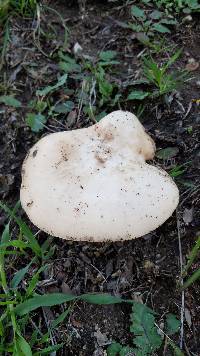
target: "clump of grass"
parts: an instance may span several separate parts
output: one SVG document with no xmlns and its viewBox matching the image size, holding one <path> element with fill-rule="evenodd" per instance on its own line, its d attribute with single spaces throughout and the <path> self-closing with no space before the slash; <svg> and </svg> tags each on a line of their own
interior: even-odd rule
<svg viewBox="0 0 200 356">
<path fill-rule="evenodd" d="M 93 121 L 95 114 L 97 121 L 106 114 L 105 109 L 108 107 L 112 107 L 118 103 L 120 98 L 119 89 L 118 85 L 111 78 L 111 74 L 119 63 L 117 59 L 117 52 L 108 50 L 109 51 L 102 51 L 96 59 L 89 58 L 85 59 L 83 58 L 78 62 L 74 59 L 66 55 L 61 52 L 59 53 L 60 61 L 59 65 L 61 70 L 68 74 L 77 83 L 81 84 L 81 90 L 76 91 L 75 95 L 78 99 L 79 105 L 84 113 L 89 115 L 89 116 Z"/>
<path fill-rule="evenodd" d="M 13 212 L 0 202 L 0 207 L 6 211 L 10 217 L 9 221 L 5 227 L 0 242 L 0 282 L 1 296 L 0 307 L 1 311 L 0 322 L 0 351 L 5 354 L 9 353 L 15 356 L 24 355 L 32 355 L 31 349 L 35 347 L 37 350 L 37 345 L 44 345 L 44 349 L 49 346 L 49 340 L 37 327 L 32 336 L 28 335 L 27 341 L 25 337 L 26 331 L 33 320 L 27 315 L 20 317 L 16 307 L 36 294 L 37 286 L 41 274 L 47 267 L 47 261 L 53 252 L 50 246 L 50 239 L 40 246 L 36 238 L 26 224 L 16 216 L 17 205 Z M 12 276 L 12 272 L 17 261 L 22 256 L 27 263 L 24 267 L 20 269 Z M 12 218 L 18 224 L 18 233 L 13 239 L 10 228 Z M 52 351 L 55 350 L 53 346 Z"/>
<path fill-rule="evenodd" d="M 9 27 L 10 20 L 9 22 L 10 17 L 17 14 L 18 15 L 25 17 L 29 17 L 33 16 L 36 10 L 37 6 L 37 0 L 0 0 L 0 25 L 2 28 L 1 38 L 0 43 L 0 69 L 1 69 L 4 63 L 7 47 L 9 40 Z"/>
<path fill-rule="evenodd" d="M 141 84 L 145 85 L 152 86 L 152 91 L 137 90 L 133 90 L 128 96 L 128 100 L 139 99 L 137 100 L 142 100 L 147 97 L 154 98 L 166 96 L 175 90 L 179 89 L 188 78 L 188 74 L 185 70 L 173 71 L 175 70 L 170 71 L 170 68 L 178 58 L 181 54 L 181 50 L 178 50 L 165 64 L 159 65 L 152 57 L 148 57 L 144 56 L 143 59 L 143 75 L 142 79 L 138 80 L 136 84 Z"/>
<path fill-rule="evenodd" d="M 134 334 L 133 340 L 134 348 L 116 343 L 112 343 L 107 351 L 108 356 L 125 355 L 132 350 L 137 355 L 146 356 L 159 349 L 163 343 L 165 336 L 165 348 L 167 343 L 175 350 L 179 350 L 170 337 L 179 330 L 180 323 L 173 314 L 166 315 L 165 329 L 161 330 L 155 320 L 156 313 L 145 305 L 131 300 L 127 300 L 107 294 L 84 294 L 79 296 L 56 293 L 44 294 L 39 285 L 39 281 L 45 271 L 48 267 L 49 260 L 53 255 L 53 247 L 51 247 L 51 239 L 48 238 L 41 246 L 35 236 L 24 221 L 16 215 L 19 204 L 12 210 L 0 202 L 0 208 L 4 210 L 9 216 L 9 220 L 6 225 L 0 240 L 0 309 L 1 313 L 0 320 L 0 353 L 16 356 L 32 356 L 32 355 L 49 354 L 63 347 L 63 343 L 58 343 L 52 346 L 51 335 L 54 329 L 59 327 L 70 314 L 71 309 L 68 305 L 64 311 L 45 328 L 41 321 L 41 316 L 37 318 L 38 314 L 34 311 L 44 307 L 50 307 L 68 302 L 81 300 L 88 303 L 106 305 L 126 302 L 132 306 L 131 321 L 130 331 Z M 12 275 L 22 256 L 26 264 Z M 11 226 L 12 219 L 18 227 L 18 233 L 13 234 Z"/>
<path fill-rule="evenodd" d="M 168 72 L 168 70 L 172 65 L 178 58 L 180 55 L 181 51 L 179 50 L 164 64 L 160 66 L 161 65 L 158 65 L 154 59 L 144 57 L 143 60 L 143 70 L 144 76 L 148 82 L 156 87 L 156 89 L 153 94 L 155 96 L 162 96 L 171 92 L 179 88 L 183 83 L 187 76 L 186 72 L 182 71 L 176 71 Z"/>
<path fill-rule="evenodd" d="M 83 113 L 89 117 L 94 122 L 98 121 L 107 114 L 106 110 L 118 104 L 121 96 L 118 85 L 111 78 L 111 74 L 114 69 L 119 62 L 116 58 L 118 53 L 114 51 L 101 51 L 97 59 L 83 58 L 76 59 L 60 51 L 59 52 L 59 67 L 62 73 L 55 84 L 48 85 L 36 91 L 37 99 L 32 101 L 29 106 L 29 112 L 26 117 L 26 122 L 33 132 L 38 132 L 44 128 L 48 118 L 55 118 L 68 115 L 71 111 L 76 109 L 79 114 Z M 61 100 L 54 102 L 53 97 L 61 89 L 64 95 L 61 96 Z M 73 95 L 73 100 L 70 99 Z M 69 99 L 65 99 L 67 96 Z"/>
<path fill-rule="evenodd" d="M 37 0 L 2 0 L 0 4 L 0 22 L 4 22 L 8 17 L 11 13 L 17 13 L 21 15 L 26 17 L 28 16 L 32 16 L 36 8 L 37 4 Z"/>
</svg>

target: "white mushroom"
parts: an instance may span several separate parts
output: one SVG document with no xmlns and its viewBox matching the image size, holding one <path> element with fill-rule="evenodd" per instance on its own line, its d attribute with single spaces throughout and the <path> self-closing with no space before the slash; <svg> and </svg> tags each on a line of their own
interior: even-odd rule
<svg viewBox="0 0 200 356">
<path fill-rule="evenodd" d="M 33 146 L 24 162 L 22 172 L 21 201 L 24 209 L 32 222 L 38 227 L 51 235 L 66 239 L 96 241 L 131 239 L 144 235 L 157 228 L 169 218 L 177 206 L 179 197 L 178 189 L 172 179 L 165 171 L 145 163 L 145 160 L 152 159 L 155 151 L 155 145 L 150 136 L 146 134 L 142 125 L 134 115 L 128 112 L 116 111 L 106 116 L 98 123 L 90 127 L 76 130 L 51 134 L 43 138 Z"/>
</svg>

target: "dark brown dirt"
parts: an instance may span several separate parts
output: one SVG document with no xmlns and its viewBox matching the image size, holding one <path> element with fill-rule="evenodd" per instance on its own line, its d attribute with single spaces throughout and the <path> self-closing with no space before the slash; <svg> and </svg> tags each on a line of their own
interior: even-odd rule
<svg viewBox="0 0 200 356">
<path fill-rule="evenodd" d="M 149 235 L 134 241 L 98 244 L 70 242 L 55 239 L 56 250 L 52 263 L 52 274 L 54 283 L 52 287 L 46 287 L 46 292 L 57 291 L 72 292 L 76 294 L 91 292 L 107 292 L 127 298 L 138 299 L 146 303 L 158 313 L 158 323 L 162 322 L 164 314 L 171 312 L 180 317 L 181 301 L 181 294 L 177 287 L 180 274 L 178 235 L 178 225 L 182 243 L 184 262 L 200 231 L 200 203 L 199 199 L 200 181 L 200 117 L 199 106 L 192 99 L 199 99 L 200 66 L 195 72 L 191 73 L 194 78 L 173 96 L 171 104 L 161 102 L 148 102 L 141 120 L 156 143 L 157 148 L 176 147 L 180 150 L 175 157 L 166 161 L 158 160 L 154 162 L 168 171 L 176 165 L 184 165 L 186 169 L 183 175 L 175 179 L 181 194 L 179 210 L 161 227 Z M 59 71 L 54 54 L 63 39 L 63 29 L 58 19 L 53 12 L 43 12 L 41 20 L 42 31 L 50 31 L 50 24 L 59 30 L 59 36 L 48 41 L 41 34 L 37 49 L 33 43 L 32 34 L 33 20 L 22 21 L 18 19 L 12 20 L 11 40 L 8 50 L 4 70 L 7 86 L 15 90 L 19 99 L 23 102 L 24 108 L 19 110 L 2 108 L 0 119 L 0 192 L 2 200 L 12 207 L 19 198 L 21 164 L 29 148 L 40 138 L 41 134 L 33 134 L 25 123 L 26 106 L 34 96 L 35 89 L 43 87 L 50 78 L 52 83 Z M 63 1 L 50 4 L 61 13 L 70 31 L 70 35 L 67 50 L 70 53 L 76 41 L 81 45 L 85 54 L 95 56 L 99 51 L 109 49 L 118 51 L 121 65 L 117 79 L 120 86 L 133 79 L 140 68 L 139 60 L 137 56 L 144 48 L 135 40 L 132 32 L 119 26 L 118 20 L 128 21 L 129 13 L 127 7 L 118 7 L 115 3 L 111 5 L 104 2 L 90 2 L 82 15 L 79 11 L 77 4 L 68 5 Z M 129 321 L 130 307 L 125 305 L 97 306 L 80 303 L 74 305 L 68 321 L 56 331 L 56 342 L 65 341 L 66 345 L 59 355 L 103 356 L 107 346 L 112 340 L 131 344 L 131 336 L 129 332 Z M 193 323 L 189 326 L 186 320 L 184 337 L 186 354 L 200 355 L 200 343 L 199 339 L 200 327 L 200 285 L 198 281 L 185 291 L 185 305 Z M 182 56 L 175 66 L 184 68 L 190 57 L 200 62 L 200 34 L 199 18 L 194 17 L 192 22 L 180 28 L 179 32 L 169 36 L 168 41 L 183 48 Z M 68 128 L 87 126 L 92 123 L 82 115 L 78 123 L 74 123 Z M 121 108 L 136 112 L 137 104 L 124 102 Z M 3 212 L 0 217 L 0 225 L 2 228 L 6 218 Z M 164 53 L 156 56 L 161 62 L 166 58 Z M 190 273 L 200 266 L 198 260 L 191 269 Z M 187 220 L 188 209 L 192 209 L 191 219 Z M 45 234 L 41 234 L 40 239 L 45 239 Z M 42 135 L 48 133 L 43 130 Z"/>
</svg>

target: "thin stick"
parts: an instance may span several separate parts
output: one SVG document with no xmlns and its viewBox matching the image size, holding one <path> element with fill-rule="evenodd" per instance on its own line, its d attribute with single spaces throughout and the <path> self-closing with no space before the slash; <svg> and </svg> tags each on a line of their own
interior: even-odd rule
<svg viewBox="0 0 200 356">
<path fill-rule="evenodd" d="M 177 224 L 178 239 L 179 247 L 179 254 L 180 268 L 181 276 L 180 283 L 182 288 L 183 284 L 183 280 L 182 276 L 183 272 L 183 263 L 182 248 L 181 239 L 180 226 L 180 222 L 178 216 L 178 210 L 176 210 Z M 180 349 L 183 349 L 184 328 L 184 324 L 185 306 L 185 295 L 184 290 L 182 290 L 181 297 L 181 319 L 180 338 Z"/>
</svg>

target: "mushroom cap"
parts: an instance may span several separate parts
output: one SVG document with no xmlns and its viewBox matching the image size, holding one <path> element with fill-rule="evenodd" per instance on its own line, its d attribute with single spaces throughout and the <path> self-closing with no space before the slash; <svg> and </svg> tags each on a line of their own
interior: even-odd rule
<svg viewBox="0 0 200 356">
<path fill-rule="evenodd" d="M 142 236 L 157 228 L 169 218 L 178 204 L 179 194 L 177 187 L 171 178 L 165 171 L 145 163 L 145 160 L 153 158 L 155 151 L 155 144 L 136 117 L 128 112 L 116 111 L 103 118 L 99 123 L 87 128 L 50 134 L 39 140 L 30 150 L 24 162 L 22 170 L 22 182 L 20 194 L 22 205 L 30 219 L 37 227 L 51 235 L 70 240 L 86 241 L 125 240 Z"/>
</svg>

